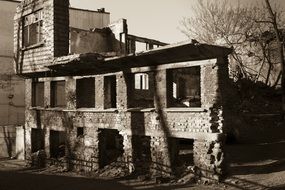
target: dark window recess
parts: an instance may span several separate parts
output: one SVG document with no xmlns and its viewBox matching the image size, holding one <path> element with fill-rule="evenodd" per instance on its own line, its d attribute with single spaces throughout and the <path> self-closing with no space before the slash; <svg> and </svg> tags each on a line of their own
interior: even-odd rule
<svg viewBox="0 0 285 190">
<path fill-rule="evenodd" d="M 84 79 L 80 79 L 76 80 L 76 98 L 77 108 L 81 108 L 83 107 L 90 108 L 95 107 L 95 78 L 82 78 Z"/>
<path fill-rule="evenodd" d="M 77 137 L 83 137 L 84 135 L 84 128 L 82 127 L 77 127 Z"/>
<path fill-rule="evenodd" d="M 50 133 L 50 157 L 53 158 L 57 158 L 65 156 L 65 143 L 66 137 L 65 132 L 61 131 L 57 131 L 51 130 Z"/>
<path fill-rule="evenodd" d="M 24 47 L 28 47 L 32 45 L 37 44 L 43 41 L 42 34 L 42 28 L 43 24 L 42 15 L 42 10 L 38 11 L 29 15 L 25 16 L 23 22 L 23 45 Z"/>
<path fill-rule="evenodd" d="M 40 150 L 43 150 L 44 148 L 44 138 L 43 131 L 42 129 L 38 129 L 32 128 L 31 131 L 31 145 L 32 153 L 36 152 Z"/>
<path fill-rule="evenodd" d="M 65 87 L 65 81 L 52 81 L 51 84 L 51 106 L 54 107 L 65 107 L 66 105 Z"/>
<path fill-rule="evenodd" d="M 118 130 L 110 129 L 99 129 L 99 137 L 98 135 L 99 141 L 99 167 L 102 168 L 107 165 L 115 161 L 120 157 L 122 156 L 124 151 L 123 148 L 123 136 L 119 134 L 119 132 Z"/>
<path fill-rule="evenodd" d="M 171 138 L 169 139 L 170 149 L 170 155 L 171 155 L 174 166 L 174 167 L 178 167 L 180 169 L 176 172 L 183 172 L 183 170 L 181 170 L 181 166 L 193 166 L 194 163 L 193 158 L 193 144 L 194 140 L 192 139 L 175 138 Z"/>
<path fill-rule="evenodd" d="M 35 106 L 44 107 L 44 82 L 33 82 L 32 85 L 32 106 Z"/>
<path fill-rule="evenodd" d="M 104 108 L 116 108 L 116 95 L 117 97 L 116 90 L 116 76 L 105 76 L 104 79 L 104 98 L 105 96 L 104 104 Z"/>
<path fill-rule="evenodd" d="M 167 75 L 167 82 L 168 90 L 167 92 L 171 95 L 167 96 L 169 97 L 168 103 L 169 101 L 169 107 L 200 107 L 201 105 L 201 97 L 200 76 L 200 67 L 188 67 L 190 68 L 185 68 L 168 70 Z"/>
<path fill-rule="evenodd" d="M 151 151 L 150 142 L 151 140 L 149 136 L 143 136 L 133 135 L 132 142 L 134 148 L 133 149 L 133 156 L 135 168 L 138 173 L 144 173 L 145 171 L 149 171 L 149 170 L 151 166 Z"/>
</svg>

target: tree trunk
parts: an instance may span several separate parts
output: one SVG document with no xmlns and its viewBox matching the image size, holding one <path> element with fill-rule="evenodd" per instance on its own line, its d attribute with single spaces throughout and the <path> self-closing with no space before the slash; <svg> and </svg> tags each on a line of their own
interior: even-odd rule
<svg viewBox="0 0 285 190">
<path fill-rule="evenodd" d="M 266 5 L 269 13 L 270 15 L 271 22 L 275 31 L 278 47 L 280 63 L 281 63 L 282 76 L 281 80 L 282 98 L 282 114 L 281 114 L 283 122 L 285 119 L 285 80 L 284 69 L 285 65 L 284 54 L 284 50 L 283 41 L 281 38 L 281 36 L 278 27 L 276 18 L 276 14 L 274 13 L 270 4 L 269 0 L 265 0 Z"/>
</svg>

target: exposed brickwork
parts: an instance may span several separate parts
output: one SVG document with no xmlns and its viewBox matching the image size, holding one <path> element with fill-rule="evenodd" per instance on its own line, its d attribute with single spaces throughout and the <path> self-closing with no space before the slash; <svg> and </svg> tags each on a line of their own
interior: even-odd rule
<svg viewBox="0 0 285 190">
<path fill-rule="evenodd" d="M 150 70 L 153 74 L 150 79 L 154 82 L 149 86 L 153 95 L 153 106 L 145 106 L 152 109 L 139 110 L 129 109 L 141 104 L 133 102 L 145 95 L 133 91 L 134 83 L 132 71 L 123 71 L 115 73 L 105 73 L 87 77 L 95 77 L 95 85 L 89 88 L 95 88 L 95 106 L 90 108 L 77 108 L 76 85 L 76 80 L 83 76 L 68 76 L 57 78 L 26 79 L 26 138 L 26 147 L 27 159 L 31 159 L 32 152 L 31 132 L 33 128 L 42 129 L 44 133 L 44 150 L 48 159 L 52 154 L 50 141 L 53 131 L 62 132 L 66 135 L 65 146 L 65 155 L 67 167 L 77 170 L 92 171 L 98 170 L 103 157 L 100 153 L 100 130 L 105 129 L 112 129 L 122 137 L 122 144 L 124 151 L 118 160 L 128 167 L 130 173 L 143 170 L 138 163 L 144 161 L 148 164 L 144 169 L 156 176 L 169 176 L 173 174 L 173 158 L 177 151 L 177 144 L 171 138 L 179 138 L 194 139 L 194 162 L 197 168 L 197 174 L 205 178 L 218 180 L 224 172 L 223 136 L 224 132 L 224 117 L 225 111 L 223 107 L 225 89 L 227 84 L 224 80 L 228 77 L 227 58 L 217 58 L 217 63 L 200 64 L 201 78 L 201 108 L 180 108 L 176 109 L 170 108 L 169 100 L 173 90 L 167 69 L 161 69 L 151 68 Z M 17 52 L 23 52 L 23 56 L 18 57 L 23 66 L 23 72 L 40 72 L 46 70 L 44 66 L 50 62 L 57 56 L 68 54 L 68 1 L 46 0 L 38 0 L 39 4 L 34 7 L 43 8 L 44 14 L 43 20 L 44 36 L 44 44 L 38 47 Z M 51 108 L 51 81 L 65 80 L 65 90 L 66 108 Z M 32 80 L 44 81 L 44 107 L 31 108 L 32 97 Z M 115 75 L 116 79 L 116 109 L 106 105 L 106 98 L 110 98 L 110 94 L 106 95 L 106 76 Z M 33 11 L 31 5 L 25 5 L 23 13 L 19 8 L 15 21 L 15 31 L 21 21 L 20 17 Z M 121 28 L 114 28 L 126 33 L 125 20 Z M 19 39 L 21 42 L 21 35 L 15 32 L 15 42 Z M 83 128 L 84 134 L 78 135 L 77 127 Z M 15 43 L 15 49 L 19 50 L 21 44 Z M 150 94 L 145 93 L 149 98 Z M 150 155 L 145 157 L 141 155 Z"/>
<path fill-rule="evenodd" d="M 223 143 L 221 142 L 213 141 L 201 140 L 198 140 L 194 141 L 194 162 L 196 167 L 197 165 L 197 174 L 206 179 L 207 180 L 213 181 L 220 180 L 224 173 L 225 169 L 225 163 L 224 156 Z"/>
<path fill-rule="evenodd" d="M 49 138 L 49 130 L 66 131 L 68 135 L 70 164 L 75 170 L 82 170 L 93 171 L 99 168 L 98 141 L 98 129 L 117 129 L 123 137 L 124 152 L 122 161 L 126 163 L 130 171 L 135 170 L 134 159 L 133 151 L 135 147 L 132 135 L 139 135 L 137 136 L 150 135 L 150 140 L 149 144 L 151 153 L 150 172 L 154 175 L 170 175 L 172 171 L 171 154 L 169 146 L 172 146 L 167 137 L 176 136 L 177 133 L 193 134 L 211 134 L 222 133 L 223 124 L 222 109 L 212 103 L 216 99 L 217 93 L 204 97 L 203 102 L 207 105 L 204 110 L 192 112 L 188 111 L 177 112 L 173 111 L 167 111 L 166 107 L 166 96 L 159 96 L 167 91 L 165 79 L 165 72 L 160 72 L 156 77 L 161 80 L 156 81 L 158 86 L 158 96 L 157 102 L 163 101 L 165 103 L 160 106 L 161 111 L 146 111 L 142 112 L 132 111 L 125 111 L 128 107 L 128 98 L 127 96 L 129 83 L 128 74 L 121 73 L 117 74 L 117 103 L 118 111 L 103 111 L 104 98 L 99 96 L 103 94 L 104 84 L 102 75 L 95 76 L 96 80 L 96 95 L 95 99 L 97 111 L 70 111 L 76 109 L 76 98 L 75 94 L 76 88 L 76 79 L 70 77 L 66 77 L 66 88 L 67 110 L 65 111 L 54 109 L 38 111 L 28 109 L 26 123 L 27 128 L 33 128 L 40 127 L 45 130 L 45 145 L 48 156 Z M 218 141 L 208 142 L 200 135 L 194 145 L 194 160 L 198 160 L 195 165 L 202 170 L 206 170 L 214 174 L 210 176 L 216 178 L 224 168 L 220 167 L 218 163 L 221 158 L 214 158 L 218 160 L 213 163 L 213 156 L 220 156 L 213 153 L 217 150 L 208 144 L 215 144 L 222 145 L 222 141 Z M 86 132 L 83 138 L 76 138 L 76 127 L 84 127 Z M 206 80 L 202 80 L 201 88 L 203 92 L 205 86 L 213 89 L 218 86 Z M 46 78 L 45 83 L 46 99 L 48 100 L 50 84 L 50 79 Z M 31 80 L 27 80 L 27 97 L 31 97 L 30 91 L 31 87 Z M 208 163 L 207 167 L 201 167 L 203 162 Z M 30 142 L 26 142 L 27 150 L 29 150 Z M 30 98 L 27 98 L 27 105 L 29 105 Z M 204 178 L 209 176 L 202 172 Z M 212 76 L 216 79 L 216 74 Z M 25 133 L 29 133 L 28 129 Z M 48 101 L 46 104 L 48 108 Z"/>
</svg>

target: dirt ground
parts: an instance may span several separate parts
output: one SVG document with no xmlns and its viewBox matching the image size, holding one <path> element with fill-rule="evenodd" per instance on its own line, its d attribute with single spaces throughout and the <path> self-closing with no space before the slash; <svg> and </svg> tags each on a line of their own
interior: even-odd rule
<svg viewBox="0 0 285 190">
<path fill-rule="evenodd" d="M 227 157 L 230 161 L 229 172 L 229 177 L 223 182 L 219 184 L 196 184 L 192 183 L 188 184 L 179 184 L 175 183 L 157 184 L 151 180 L 146 182 L 138 179 L 110 179 L 87 177 L 71 172 L 58 172 L 58 170 L 53 170 L 52 168 L 39 170 L 26 168 L 25 162 L 17 160 L 1 159 L 0 162 L 0 190 L 79 190 L 83 189 L 85 190 L 118 189 L 116 190 L 125 189 L 129 190 L 133 189 L 154 190 L 170 190 L 175 189 L 179 190 L 194 189 L 192 190 L 221 189 L 259 190 L 264 189 L 285 189 L 285 141 L 281 141 L 279 142 L 257 144 L 241 144 L 227 145 L 226 149 L 227 153 Z"/>
</svg>

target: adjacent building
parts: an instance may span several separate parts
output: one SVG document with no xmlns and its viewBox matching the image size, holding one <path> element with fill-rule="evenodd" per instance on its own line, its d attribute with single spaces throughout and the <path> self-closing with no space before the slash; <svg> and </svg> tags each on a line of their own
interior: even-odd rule
<svg viewBox="0 0 285 190">
<path fill-rule="evenodd" d="M 0 157 L 9 157 L 16 156 L 15 148 L 16 126 L 24 125 L 25 99 L 24 101 L 25 88 L 25 84 L 23 79 L 16 75 L 13 66 L 14 59 L 13 44 L 14 35 L 13 34 L 14 27 L 13 20 L 19 1 L 8 0 L 0 1 L 0 65 L 0 131 Z"/>
<path fill-rule="evenodd" d="M 53 162 L 62 157 L 70 169 L 90 171 L 95 171 L 113 162 L 126 166 L 130 172 L 147 172 L 156 176 L 167 176 L 175 174 L 177 166 L 182 163 L 195 165 L 199 176 L 218 180 L 224 173 L 225 166 L 223 146 L 226 129 L 224 118 L 226 107 L 228 76 L 228 61 L 227 56 L 231 53 L 231 49 L 211 45 L 188 42 L 179 43 L 170 45 L 156 40 L 144 38 L 129 34 L 127 22 L 125 19 L 109 24 L 109 14 L 103 9 L 93 11 L 95 22 L 84 25 L 87 17 L 83 17 L 86 13 L 76 13 L 76 19 L 72 18 L 72 11 L 69 7 L 69 0 L 23 0 L 17 10 L 14 23 L 14 51 L 16 59 L 15 66 L 17 74 L 25 77 L 26 97 L 25 142 L 26 159 L 31 159 L 33 154 L 41 150 L 46 155 L 47 161 Z M 190 157 L 184 158 L 182 153 L 186 146 L 189 151 Z M 139 52 L 137 47 L 144 43 L 145 50 Z"/>
</svg>

